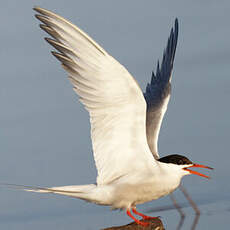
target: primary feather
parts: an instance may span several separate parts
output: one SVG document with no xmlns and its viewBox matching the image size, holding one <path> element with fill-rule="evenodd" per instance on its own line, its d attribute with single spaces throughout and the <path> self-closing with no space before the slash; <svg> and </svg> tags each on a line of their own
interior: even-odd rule
<svg viewBox="0 0 230 230">
<path fill-rule="evenodd" d="M 176 18 L 175 22 L 174 29 L 171 30 L 170 36 L 168 40 L 167 46 L 164 52 L 162 62 L 160 67 L 158 60 L 156 74 L 152 72 L 151 82 L 147 84 L 146 91 L 144 95 L 147 104 L 146 121 L 146 133 L 149 146 L 154 157 L 157 159 L 159 158 L 158 147 L 158 138 L 161 125 L 165 112 L 166 112 L 168 103 L 170 98 L 171 88 L 171 81 L 174 59 L 177 45 L 178 35 L 178 21 Z"/>
</svg>

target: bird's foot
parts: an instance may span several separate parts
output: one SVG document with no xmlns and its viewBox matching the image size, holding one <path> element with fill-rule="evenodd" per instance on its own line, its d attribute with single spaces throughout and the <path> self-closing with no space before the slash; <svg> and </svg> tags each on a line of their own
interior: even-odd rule
<svg viewBox="0 0 230 230">
<path fill-rule="evenodd" d="M 146 220 L 157 219 L 159 217 L 146 216 L 144 216 L 143 219 Z"/>
<path fill-rule="evenodd" d="M 149 222 L 145 222 L 140 220 L 139 220 L 135 221 L 135 222 L 140 225 L 145 227 L 149 226 L 150 223 Z"/>
<path fill-rule="evenodd" d="M 159 217 L 154 217 L 145 215 L 139 212 L 134 208 L 132 208 L 133 213 L 135 213 L 135 214 L 140 216 L 145 220 L 155 219 Z"/>
<path fill-rule="evenodd" d="M 128 216 L 130 216 L 137 224 L 142 226 L 146 227 L 150 224 L 147 222 L 146 222 L 136 219 L 131 213 L 129 209 L 127 209 L 127 212 L 126 212 Z"/>
</svg>

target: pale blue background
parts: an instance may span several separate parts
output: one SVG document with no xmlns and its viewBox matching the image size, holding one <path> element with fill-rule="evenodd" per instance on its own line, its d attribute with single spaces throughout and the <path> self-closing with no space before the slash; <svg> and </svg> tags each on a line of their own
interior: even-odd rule
<svg viewBox="0 0 230 230">
<path fill-rule="evenodd" d="M 54 1 L 11 0 L 2 2 L 0 12 L 0 65 L 0 181 L 19 184 L 49 186 L 94 183 L 96 174 L 91 147 L 88 114 L 80 103 L 58 62 L 50 54 L 51 47 L 42 39 L 46 34 L 40 30 L 31 7 L 37 5 L 52 10 L 75 23 L 91 36 L 130 71 L 144 89 L 158 58 L 162 59 L 162 53 L 175 18 L 179 19 L 179 38 L 174 69 L 172 98 L 162 128 L 159 142 L 159 149 L 163 156 L 172 153 L 183 153 L 196 162 L 212 166 L 216 169 L 211 174 L 214 179 L 208 180 L 194 176 L 184 178 L 183 182 L 196 202 L 205 204 L 200 207 L 203 213 L 200 219 L 197 229 L 215 229 L 222 225 L 224 230 L 229 227 L 230 196 L 229 171 L 229 119 L 230 79 L 229 72 L 230 52 L 229 1 L 181 1 L 177 0 L 157 1 L 150 0 L 142 1 L 133 0 L 69 1 L 58 0 Z M 110 212 L 109 207 L 101 207 L 72 198 L 57 196 L 28 193 L 0 187 L 0 229 L 69 229 L 94 229 L 125 224 L 131 221 L 123 212 Z M 162 216 L 166 229 L 175 229 L 179 218 L 178 212 L 171 211 L 153 213 Z M 140 206 L 140 210 L 145 211 L 152 208 L 170 204 L 168 197 Z M 187 217 L 183 229 L 190 229 L 194 215 L 190 208 L 186 208 Z M 181 203 L 186 202 L 179 192 L 175 192 Z"/>
</svg>

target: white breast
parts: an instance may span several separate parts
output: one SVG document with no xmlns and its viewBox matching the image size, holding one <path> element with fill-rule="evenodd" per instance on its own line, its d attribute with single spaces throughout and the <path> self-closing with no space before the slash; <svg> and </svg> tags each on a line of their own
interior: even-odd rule
<svg viewBox="0 0 230 230">
<path fill-rule="evenodd" d="M 173 191 L 179 186 L 181 178 L 177 173 L 173 174 L 168 174 L 168 170 L 160 169 L 157 174 L 156 171 L 154 174 L 150 173 L 146 174 L 146 175 L 134 173 L 132 176 L 130 175 L 124 179 L 123 177 L 118 183 L 118 181 L 114 184 L 109 184 L 111 194 L 110 195 L 110 204 L 114 208 L 126 208 L 133 207 L 138 204 L 144 203 L 149 201 L 157 199 L 163 196 L 167 195 Z"/>
</svg>

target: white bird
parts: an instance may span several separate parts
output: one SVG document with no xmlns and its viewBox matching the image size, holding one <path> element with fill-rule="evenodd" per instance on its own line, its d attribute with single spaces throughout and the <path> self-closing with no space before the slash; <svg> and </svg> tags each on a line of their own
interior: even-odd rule
<svg viewBox="0 0 230 230">
<path fill-rule="evenodd" d="M 126 69 L 85 33 L 73 24 L 56 14 L 36 6 L 34 10 L 40 13 L 35 17 L 43 23 L 39 26 L 54 38 L 44 38 L 60 52 L 51 52 L 62 64 L 67 73 L 75 91 L 79 96 L 82 103 L 88 111 L 90 116 L 92 145 L 96 167 L 98 172 L 97 179 L 95 184 L 43 188 L 28 186 L 23 187 L 28 191 L 60 194 L 78 198 L 101 205 L 107 205 L 114 209 L 124 209 L 129 216 L 138 224 L 146 226 L 150 223 L 135 218 L 131 212 L 145 219 L 153 218 L 137 212 L 136 205 L 156 199 L 171 193 L 179 186 L 183 176 L 193 174 L 209 178 L 208 176 L 191 170 L 191 166 L 212 169 L 210 167 L 193 163 L 186 157 L 175 154 L 160 158 L 158 153 L 157 144 L 161 123 L 166 110 L 170 95 L 171 81 L 171 76 L 177 41 L 178 31 L 178 21 L 175 19 L 175 27 L 171 32 L 161 65 L 157 67 L 156 76 L 153 72 L 151 83 L 147 87 L 144 95 L 136 81 Z"/>
</svg>

